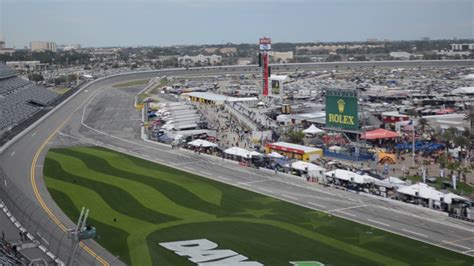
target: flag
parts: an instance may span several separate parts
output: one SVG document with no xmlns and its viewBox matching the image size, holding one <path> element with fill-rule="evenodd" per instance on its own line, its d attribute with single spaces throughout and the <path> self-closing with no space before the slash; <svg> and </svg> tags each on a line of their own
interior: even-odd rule
<svg viewBox="0 0 474 266">
<path fill-rule="evenodd" d="M 412 130 L 414 129 L 414 125 L 413 120 L 409 120 L 409 121 L 406 125 L 405 123 L 404 129 L 407 130 Z"/>
</svg>

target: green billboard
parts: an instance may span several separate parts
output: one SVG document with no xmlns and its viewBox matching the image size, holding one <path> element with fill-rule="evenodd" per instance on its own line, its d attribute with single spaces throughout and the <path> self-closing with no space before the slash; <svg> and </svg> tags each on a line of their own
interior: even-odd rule
<svg viewBox="0 0 474 266">
<path fill-rule="evenodd" d="M 358 99 L 357 90 L 329 89 L 326 92 L 326 127 L 329 128 L 345 130 L 356 131 L 359 129 L 358 112 Z"/>
</svg>

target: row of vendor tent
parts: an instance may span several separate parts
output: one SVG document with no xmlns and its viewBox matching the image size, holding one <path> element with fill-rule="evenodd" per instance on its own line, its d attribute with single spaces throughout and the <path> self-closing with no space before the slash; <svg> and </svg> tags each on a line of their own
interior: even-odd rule
<svg viewBox="0 0 474 266">
<path fill-rule="evenodd" d="M 373 183 L 379 180 L 375 178 L 368 175 L 361 175 L 347 170 L 339 169 L 335 169 L 337 170 L 330 171 L 325 173 L 326 177 L 340 180 L 350 182 L 350 183 L 361 184 Z"/>
<path fill-rule="evenodd" d="M 327 180 L 332 180 L 330 179 L 342 181 L 345 183 L 350 183 L 356 185 L 374 185 L 378 187 L 382 187 L 391 189 L 395 189 L 399 187 L 403 187 L 407 185 L 406 182 L 396 177 L 390 177 L 383 179 L 378 179 L 374 177 L 367 174 L 360 174 L 350 171 L 342 169 L 337 169 L 332 171 L 326 172 L 325 175 Z"/>
<path fill-rule="evenodd" d="M 408 186 L 404 186 L 399 188 L 397 192 L 406 196 L 423 199 L 428 201 L 432 201 L 436 205 L 443 203 L 447 204 L 451 204 L 455 201 L 469 202 L 469 200 L 453 193 L 444 193 L 424 183 L 419 183 Z"/>
<path fill-rule="evenodd" d="M 424 183 L 420 183 L 409 185 L 404 181 L 395 177 L 391 177 L 381 180 L 375 178 L 368 175 L 361 175 L 347 170 L 339 169 L 338 169 L 324 173 L 327 179 L 335 179 L 357 185 L 363 185 L 372 184 L 376 186 L 395 189 L 399 196 L 403 198 L 407 198 L 423 200 L 431 207 L 434 205 L 441 206 L 442 203 L 447 204 L 452 204 L 454 201 L 467 203 L 471 201 L 453 193 L 444 193 L 433 188 Z"/>
</svg>

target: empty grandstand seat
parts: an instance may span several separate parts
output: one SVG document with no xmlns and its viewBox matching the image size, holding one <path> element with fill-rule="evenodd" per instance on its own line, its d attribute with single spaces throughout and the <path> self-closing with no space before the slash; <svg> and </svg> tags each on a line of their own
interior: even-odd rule
<svg viewBox="0 0 474 266">
<path fill-rule="evenodd" d="M 38 86 L 34 83 L 19 77 L 17 77 L 14 71 L 4 65 L 0 64 L 0 132 L 17 125 L 40 111 L 42 107 L 50 105 L 56 100 L 59 95 L 45 88 Z"/>
</svg>

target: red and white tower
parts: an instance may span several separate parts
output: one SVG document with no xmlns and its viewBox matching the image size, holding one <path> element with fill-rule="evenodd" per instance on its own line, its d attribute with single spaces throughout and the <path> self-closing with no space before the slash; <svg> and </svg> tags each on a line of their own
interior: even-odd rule
<svg viewBox="0 0 474 266">
<path fill-rule="evenodd" d="M 261 70 L 262 76 L 262 95 L 264 96 L 268 96 L 269 94 L 269 78 L 270 74 L 269 59 L 269 55 L 268 53 L 271 49 L 271 38 L 268 38 L 264 37 L 259 39 L 259 51 L 260 49 L 259 58 L 259 66 L 261 67 L 262 71 Z"/>
</svg>

